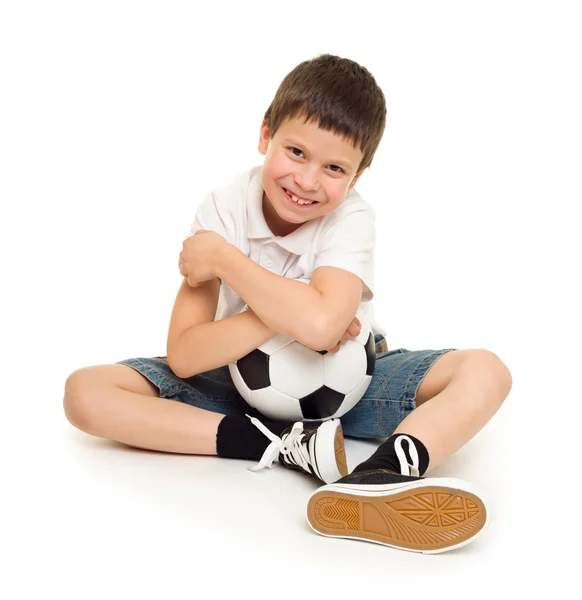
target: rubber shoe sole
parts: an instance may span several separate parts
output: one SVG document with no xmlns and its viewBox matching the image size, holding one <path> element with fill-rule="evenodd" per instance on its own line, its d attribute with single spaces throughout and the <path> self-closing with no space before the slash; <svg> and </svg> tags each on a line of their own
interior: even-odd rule
<svg viewBox="0 0 582 600">
<path fill-rule="evenodd" d="M 340 423 L 336 432 L 334 442 L 334 447 L 337 467 L 341 477 L 348 476 L 348 471 L 347 462 L 345 450 L 343 432 L 342 427 Z"/>
<path fill-rule="evenodd" d="M 467 482 L 452 478 L 427 478 L 413 482 L 379 485 L 339 484 L 322 486 L 309 498 L 307 509 L 307 521 L 314 531 L 324 536 L 363 540 L 409 551 L 430 554 L 443 552 L 458 548 L 472 541 L 485 530 L 488 523 L 486 506 L 476 491 Z"/>
<path fill-rule="evenodd" d="M 348 474 L 347 462 L 346 458 L 342 426 L 339 419 L 325 421 L 317 430 L 315 445 L 317 468 L 322 480 L 326 483 L 332 483 Z"/>
</svg>

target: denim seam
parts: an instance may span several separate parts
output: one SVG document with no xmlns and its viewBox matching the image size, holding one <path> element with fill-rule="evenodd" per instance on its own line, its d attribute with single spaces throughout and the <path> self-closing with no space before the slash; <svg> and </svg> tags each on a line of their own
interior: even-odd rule
<svg viewBox="0 0 582 600">
<path fill-rule="evenodd" d="M 393 377 L 397 370 L 405 364 L 408 360 L 412 360 L 413 357 L 409 357 L 399 362 L 394 368 L 391 373 L 387 374 L 384 379 L 378 391 L 378 396 L 381 397 L 383 392 L 387 392 L 388 383 Z M 383 426 L 384 422 L 382 418 L 382 410 L 385 405 L 386 400 L 382 400 L 384 401 L 378 402 L 378 422 L 380 426 L 380 431 L 386 433 Z M 403 409 L 402 402 L 394 400 L 388 398 L 389 401 L 394 402 L 400 405 L 400 420 L 403 421 Z"/>
<path fill-rule="evenodd" d="M 146 376 L 154 385 L 160 389 L 160 394 L 162 391 L 156 383 L 149 378 L 156 375 L 160 375 L 160 371 L 138 358 L 139 359 L 133 359 L 138 362 L 140 367 L 142 371 L 142 375 Z M 164 393 L 167 395 L 174 395 L 178 390 L 179 384 L 169 381 L 165 373 L 161 372 L 164 379 L 165 387 Z"/>
<path fill-rule="evenodd" d="M 431 351 L 431 353 L 424 357 L 410 376 L 406 384 L 405 392 L 405 396 L 411 395 L 411 397 L 406 399 L 407 401 L 415 404 L 416 395 L 417 395 L 418 388 L 428 372 L 428 371 L 437 360 L 446 353 L 450 352 L 453 349 L 445 349 L 437 351 Z M 414 382 L 414 393 L 412 396 L 409 391 L 409 383 L 413 380 Z M 425 375 L 422 375 L 423 371 Z"/>
<path fill-rule="evenodd" d="M 405 363 L 414 358 L 413 356 L 406 358 L 398 363 L 390 373 L 385 376 L 380 387 L 378 391 L 379 396 L 386 391 L 389 382 L 393 377 L 396 371 L 402 367 Z"/>
<path fill-rule="evenodd" d="M 127 359 L 127 366 L 135 365 L 135 370 L 145 377 L 155 386 L 160 390 L 160 395 L 163 399 L 172 399 L 182 393 L 189 394 L 195 397 L 197 404 L 204 406 L 207 400 L 220 403 L 225 402 L 231 403 L 236 402 L 236 398 L 227 397 L 222 395 L 212 395 L 208 397 L 193 386 L 174 374 L 168 366 L 169 374 L 163 366 L 153 365 L 139 358 Z M 155 379 L 162 379 L 164 384 L 164 388 L 163 393 Z M 171 381 L 170 375 L 177 379 L 179 381 Z M 154 359 L 159 357 L 153 357 Z"/>
</svg>

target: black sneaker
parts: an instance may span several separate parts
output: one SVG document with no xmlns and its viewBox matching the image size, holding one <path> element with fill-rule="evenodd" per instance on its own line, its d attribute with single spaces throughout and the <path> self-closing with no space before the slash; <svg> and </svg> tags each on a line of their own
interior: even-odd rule
<svg viewBox="0 0 582 600">
<path fill-rule="evenodd" d="M 488 522 L 486 508 L 477 491 L 465 481 L 452 478 L 427 478 L 402 475 L 386 469 L 378 469 L 353 473 L 331 484 L 317 489 L 310 497 L 307 508 L 307 521 L 316 532 L 326 536 L 356 539 L 378 543 L 400 549 L 428 554 L 444 552 L 464 545 L 474 540 L 476 536 L 484 531 Z"/>
<path fill-rule="evenodd" d="M 248 415 L 251 420 L 272 442 L 266 450 L 258 464 L 248 470 L 255 471 L 272 467 L 275 459 L 288 468 L 302 471 L 312 474 L 325 483 L 332 483 L 348 473 L 344 444 L 343 432 L 339 418 L 318 422 L 297 422 L 283 431 L 280 438 L 263 425 L 259 420 Z"/>
</svg>

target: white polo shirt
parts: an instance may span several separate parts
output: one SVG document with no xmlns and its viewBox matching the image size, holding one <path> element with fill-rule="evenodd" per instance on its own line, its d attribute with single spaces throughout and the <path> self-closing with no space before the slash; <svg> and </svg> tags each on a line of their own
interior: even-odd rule
<svg viewBox="0 0 582 600">
<path fill-rule="evenodd" d="M 374 272 L 375 214 L 371 206 L 353 189 L 347 195 L 344 201 L 336 210 L 317 219 L 310 220 L 286 236 L 275 236 L 265 221 L 262 208 L 263 188 L 261 178 L 261 166 L 256 166 L 236 177 L 229 186 L 213 190 L 200 205 L 190 229 L 192 235 L 199 229 L 215 231 L 240 250 L 256 263 L 274 273 L 291 279 L 304 278 L 311 279 L 314 270 L 320 266 L 333 266 L 352 272 L 363 281 L 361 308 L 369 319 L 374 334 L 386 335 L 386 331 L 375 321 L 372 301 L 374 294 Z M 215 320 L 220 320 L 240 313 L 246 304 L 224 280 L 221 286 Z"/>
</svg>

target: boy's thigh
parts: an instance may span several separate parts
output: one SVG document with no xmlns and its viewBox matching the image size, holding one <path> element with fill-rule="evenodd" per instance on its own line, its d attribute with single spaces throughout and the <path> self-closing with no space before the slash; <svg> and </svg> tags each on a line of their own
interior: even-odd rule
<svg viewBox="0 0 582 600">
<path fill-rule="evenodd" d="M 419 388 L 428 372 L 439 358 L 456 349 L 426 350 L 412 351 L 405 348 L 385 352 L 377 355 L 372 381 L 362 399 L 347 413 L 341 419 L 344 435 L 363 438 L 374 438 L 389 437 L 398 426 L 417 406 L 417 395 Z"/>
<path fill-rule="evenodd" d="M 469 350 L 454 350 L 440 356 L 432 365 L 429 369 L 418 387 L 416 397 L 416 407 L 421 405 L 443 391 L 448 385 L 459 366 L 467 357 L 473 351 Z"/>
<path fill-rule="evenodd" d="M 229 370 L 226 366 L 215 369 L 187 378 L 181 378 L 174 374 L 167 362 L 167 357 L 159 357 L 126 359 L 117 363 L 132 368 L 145 378 L 159 390 L 159 397 L 177 401 L 206 410 L 223 414 L 244 416 L 246 414 L 257 415 L 256 410 L 249 406 L 238 392 L 232 381 Z"/>
<path fill-rule="evenodd" d="M 70 374 L 66 381 L 63 402 L 63 408 L 68 420 L 76 427 L 91 434 L 95 411 L 104 406 L 112 390 L 120 389 L 147 396 L 158 396 L 158 390 L 149 380 L 127 366 L 118 364 L 107 364 L 84 367 L 79 369 Z"/>
<path fill-rule="evenodd" d="M 73 372 L 67 379 L 65 386 L 65 395 L 84 395 L 91 392 L 91 390 L 100 389 L 110 386 L 116 386 L 125 390 L 144 395 L 157 396 L 159 391 L 157 387 L 151 383 L 148 379 L 139 373 L 125 365 L 117 364 L 105 364 L 85 367 L 79 369 Z"/>
</svg>

